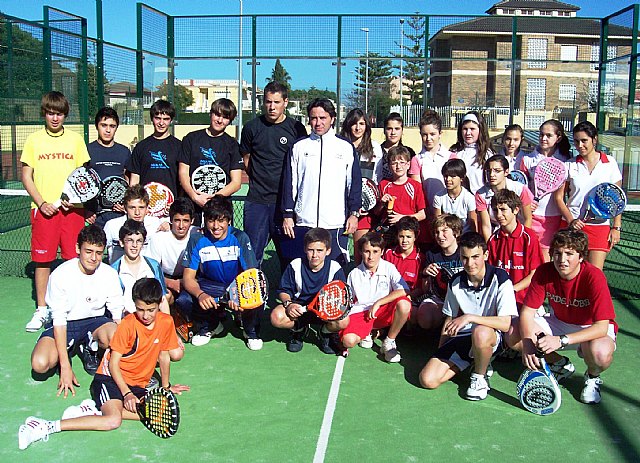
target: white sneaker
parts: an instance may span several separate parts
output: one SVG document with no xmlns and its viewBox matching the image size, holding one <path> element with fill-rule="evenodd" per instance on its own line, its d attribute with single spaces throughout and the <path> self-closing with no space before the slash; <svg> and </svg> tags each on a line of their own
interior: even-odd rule
<svg viewBox="0 0 640 463">
<path fill-rule="evenodd" d="M 212 331 L 202 331 L 198 334 L 194 335 L 191 342 L 193 346 L 200 347 L 198 346 L 203 346 L 209 343 L 212 337 L 220 334 L 224 329 L 223 323 L 218 323 L 217 327 Z"/>
<path fill-rule="evenodd" d="M 484 375 L 480 375 L 475 373 L 471 373 L 471 380 L 469 388 L 467 389 L 466 398 L 473 401 L 482 400 L 486 399 L 488 392 L 490 389 Z"/>
<path fill-rule="evenodd" d="M 25 328 L 27 332 L 34 332 L 38 331 L 51 319 L 51 315 L 49 307 L 38 307 L 35 311 L 31 320 L 27 324 Z"/>
<path fill-rule="evenodd" d="M 391 363 L 399 363 L 401 360 L 401 356 L 397 349 L 396 345 L 395 340 L 389 341 L 386 339 L 382 344 L 381 351 L 384 355 L 385 361 Z"/>
<path fill-rule="evenodd" d="M 62 416 L 62 420 L 75 418 L 83 416 L 101 416 L 102 412 L 97 409 L 94 401 L 90 399 L 85 399 L 78 405 L 73 405 L 65 409 Z"/>
<path fill-rule="evenodd" d="M 255 351 L 261 350 L 263 347 L 263 342 L 261 339 L 257 338 L 248 338 L 247 341 L 247 346 L 250 350 Z"/>
<path fill-rule="evenodd" d="M 360 341 L 359 346 L 362 348 L 367 349 L 371 349 L 373 346 L 373 339 L 371 335 L 372 334 L 370 334 Z"/>
<path fill-rule="evenodd" d="M 40 440 L 47 441 L 51 432 L 47 421 L 42 419 L 30 416 L 26 419 L 25 424 L 21 425 L 19 429 L 19 449 L 24 450 L 32 443 Z"/>
<path fill-rule="evenodd" d="M 160 386 L 160 382 L 158 378 L 154 375 L 152 375 L 147 386 L 144 388 L 148 391 L 156 388 Z"/>
<path fill-rule="evenodd" d="M 560 360 L 554 363 L 549 363 L 548 365 L 551 371 L 555 376 L 557 381 L 560 382 L 569 377 L 575 372 L 575 367 L 568 357 L 563 356 Z"/>
<path fill-rule="evenodd" d="M 600 376 L 593 378 L 589 377 L 585 371 L 584 382 L 584 386 L 580 397 L 580 401 L 586 404 L 596 404 L 601 401 L 600 386 L 604 383 L 600 377 Z"/>
<path fill-rule="evenodd" d="M 487 378 L 491 378 L 493 376 L 494 372 L 494 370 L 491 363 L 489 363 L 489 364 L 486 371 L 486 376 Z"/>
</svg>

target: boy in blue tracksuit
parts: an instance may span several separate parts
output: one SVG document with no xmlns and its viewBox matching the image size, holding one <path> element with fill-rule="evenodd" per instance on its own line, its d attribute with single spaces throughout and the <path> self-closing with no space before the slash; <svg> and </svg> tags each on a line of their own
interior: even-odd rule
<svg viewBox="0 0 640 463">
<path fill-rule="evenodd" d="M 224 316 L 224 309 L 220 307 L 216 299 L 224 295 L 227 288 L 239 273 L 248 269 L 259 267 L 248 237 L 244 232 L 230 225 L 233 215 L 232 203 L 228 198 L 217 196 L 206 202 L 204 209 L 204 222 L 203 234 L 192 236 L 185 252 L 183 263 L 184 268 L 183 279 L 184 290 L 175 302 L 183 313 L 190 314 L 193 321 L 195 334 L 192 340 L 193 346 L 202 346 L 208 343 L 211 337 L 221 333 L 223 329 L 221 320 Z M 241 318 L 248 349 L 257 350 L 262 349 L 262 341 L 259 337 L 259 320 L 264 307 L 253 310 L 241 311 Z M 231 300 L 227 305 L 231 310 L 238 311 L 239 307 Z"/>
</svg>

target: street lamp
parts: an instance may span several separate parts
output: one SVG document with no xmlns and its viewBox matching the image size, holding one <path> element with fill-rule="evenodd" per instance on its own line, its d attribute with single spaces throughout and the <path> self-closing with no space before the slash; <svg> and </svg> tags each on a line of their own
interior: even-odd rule
<svg viewBox="0 0 640 463">
<path fill-rule="evenodd" d="M 404 18 L 400 18 L 400 75 L 399 82 L 400 104 L 400 112 L 403 117 L 403 112 L 403 34 L 404 36 L 403 30 L 403 26 L 405 21 Z"/>
<path fill-rule="evenodd" d="M 360 30 L 366 33 L 366 57 L 365 86 L 365 112 L 368 116 L 368 104 L 369 82 L 369 28 L 364 27 Z"/>
</svg>

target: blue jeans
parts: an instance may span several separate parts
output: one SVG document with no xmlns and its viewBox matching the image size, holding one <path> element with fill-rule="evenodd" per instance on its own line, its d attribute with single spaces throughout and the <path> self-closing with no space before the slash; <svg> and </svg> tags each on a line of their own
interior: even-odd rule
<svg viewBox="0 0 640 463">
<path fill-rule="evenodd" d="M 194 333 L 213 331 L 226 316 L 225 308 L 219 305 L 217 310 L 203 310 L 196 299 L 184 289 L 176 299 L 175 303 L 186 319 L 192 321 L 194 325 Z M 260 329 L 260 317 L 264 310 L 264 306 L 256 309 L 239 312 L 245 332 L 249 338 L 258 338 Z M 218 298 L 222 296 L 226 293 L 226 287 L 217 282 L 199 276 L 197 280 L 202 291 L 211 296 Z"/>
<path fill-rule="evenodd" d="M 259 265 L 261 265 L 264 257 L 264 250 L 267 246 L 270 239 L 273 239 L 278 256 L 281 256 L 278 236 L 278 231 L 281 227 L 282 217 L 277 213 L 275 204 L 261 204 L 246 200 L 244 204 L 244 212 L 243 223 L 244 231 L 249 238 Z"/>
</svg>

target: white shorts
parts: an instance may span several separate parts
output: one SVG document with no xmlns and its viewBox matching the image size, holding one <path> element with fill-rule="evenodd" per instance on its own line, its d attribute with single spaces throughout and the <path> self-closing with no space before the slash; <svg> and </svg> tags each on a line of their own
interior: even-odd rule
<svg viewBox="0 0 640 463">
<path fill-rule="evenodd" d="M 566 323 L 560 320 L 552 313 L 545 316 L 536 315 L 534 319 L 537 324 L 545 333 L 557 336 L 574 333 L 589 327 L 593 325 L 581 325 Z M 613 322 L 608 324 L 607 336 L 613 340 L 614 344 L 614 351 L 616 348 L 616 335 Z M 564 349 L 578 349 L 581 344 L 571 344 Z"/>
</svg>

